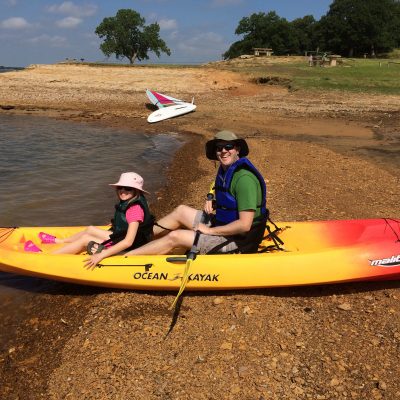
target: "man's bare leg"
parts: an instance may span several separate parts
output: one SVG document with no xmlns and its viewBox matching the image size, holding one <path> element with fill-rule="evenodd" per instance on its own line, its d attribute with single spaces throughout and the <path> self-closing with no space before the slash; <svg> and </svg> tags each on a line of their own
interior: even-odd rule
<svg viewBox="0 0 400 400">
<path fill-rule="evenodd" d="M 195 232 L 192 230 L 178 229 L 178 230 L 170 232 L 166 235 L 158 239 L 156 239 L 138 248 L 126 253 L 126 255 L 148 255 L 167 254 L 171 252 L 174 248 L 181 248 L 190 249 L 193 244 L 195 236 Z"/>
<path fill-rule="evenodd" d="M 195 218 L 196 214 L 198 210 L 188 206 L 184 205 L 180 205 L 170 213 L 156 222 L 163 227 L 172 231 L 176 230 L 182 227 L 193 229 L 193 222 Z M 167 231 L 155 225 L 153 231 L 155 238 L 166 234 Z"/>
</svg>

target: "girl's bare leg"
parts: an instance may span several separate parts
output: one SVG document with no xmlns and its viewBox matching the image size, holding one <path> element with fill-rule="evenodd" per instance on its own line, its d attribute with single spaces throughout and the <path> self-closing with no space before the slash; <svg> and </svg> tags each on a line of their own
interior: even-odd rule
<svg viewBox="0 0 400 400">
<path fill-rule="evenodd" d="M 103 233 L 106 232 L 110 235 L 110 232 L 100 228 L 93 226 L 88 226 L 86 229 L 79 232 L 66 238 L 62 239 L 60 238 L 56 238 L 55 242 L 59 244 L 62 243 L 72 243 L 83 237 L 85 235 L 91 235 L 99 238 L 96 240 L 100 240 L 104 237 Z M 102 241 L 106 240 L 108 239 L 104 239 Z"/>
<path fill-rule="evenodd" d="M 78 237 L 74 242 L 68 243 L 60 249 L 55 250 L 52 254 L 77 254 L 85 250 L 89 242 L 92 241 L 102 242 L 109 239 L 111 232 L 100 229 L 93 231 L 97 234 L 94 235 L 86 232 Z"/>
</svg>

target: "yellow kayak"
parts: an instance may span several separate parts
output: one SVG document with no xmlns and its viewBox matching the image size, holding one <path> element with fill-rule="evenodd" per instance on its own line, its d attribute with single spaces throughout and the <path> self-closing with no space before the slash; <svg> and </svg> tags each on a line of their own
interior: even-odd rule
<svg viewBox="0 0 400 400">
<path fill-rule="evenodd" d="M 279 233 L 279 238 L 285 243 L 280 250 L 274 249 L 273 242 L 269 236 L 261 243 L 260 250 L 271 247 L 272 251 L 252 254 L 200 255 L 191 263 L 186 290 L 216 290 L 323 284 L 356 281 L 400 279 L 400 220 L 386 218 L 381 219 L 277 223 L 282 229 Z M 58 246 L 53 244 L 39 244 L 38 233 L 42 231 L 48 232 L 60 238 L 70 236 L 85 227 L 19 227 L 17 228 L 0 228 L 0 271 L 88 285 L 132 289 L 155 290 L 179 290 L 187 258 L 182 255 L 167 255 L 115 256 L 104 259 L 94 270 L 88 270 L 83 267 L 83 261 L 88 255 L 57 255 L 49 254 Z M 24 252 L 24 243 L 30 239 L 41 247 L 42 253 Z"/>
</svg>

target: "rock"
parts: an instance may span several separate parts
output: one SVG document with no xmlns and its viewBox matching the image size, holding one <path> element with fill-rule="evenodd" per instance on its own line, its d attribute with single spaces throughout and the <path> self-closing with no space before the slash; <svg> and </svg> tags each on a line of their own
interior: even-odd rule
<svg viewBox="0 0 400 400">
<path fill-rule="evenodd" d="M 246 315 L 252 314 L 253 312 L 250 308 L 249 306 L 245 306 L 243 310 L 243 313 Z"/>
<path fill-rule="evenodd" d="M 236 394 L 240 393 L 241 390 L 239 386 L 237 385 L 233 385 L 231 388 L 230 392 L 233 394 Z"/>
<path fill-rule="evenodd" d="M 296 396 L 304 394 L 304 390 L 298 386 L 296 386 L 293 391 L 295 395 L 298 395 Z"/>
<path fill-rule="evenodd" d="M 371 340 L 371 344 L 375 346 L 378 346 L 380 344 L 380 340 L 376 338 L 374 338 Z"/>
<path fill-rule="evenodd" d="M 378 384 L 378 388 L 383 391 L 387 390 L 387 384 L 383 381 L 379 381 Z"/>
<path fill-rule="evenodd" d="M 205 362 L 205 358 L 203 356 L 199 355 L 198 354 L 196 361 L 196 363 L 203 363 Z"/>
<path fill-rule="evenodd" d="M 239 378 L 240 377 L 242 378 L 249 375 L 250 373 L 249 367 L 245 366 L 239 366 L 238 371 Z"/>
<path fill-rule="evenodd" d="M 332 378 L 329 384 L 331 387 L 335 387 L 340 385 L 340 381 L 336 378 Z"/>
<path fill-rule="evenodd" d="M 232 350 L 232 346 L 233 347 L 232 343 L 228 342 L 223 342 L 220 347 L 223 350 Z"/>
<path fill-rule="evenodd" d="M 373 400 L 374 399 L 379 400 L 383 398 L 381 393 L 380 392 L 378 388 L 373 388 L 371 392 Z"/>
<path fill-rule="evenodd" d="M 348 311 L 350 311 L 352 308 L 350 304 L 348 303 L 343 303 L 337 306 L 337 308 L 341 310 Z"/>
<path fill-rule="evenodd" d="M 306 383 L 304 379 L 300 377 L 296 377 L 294 378 L 294 382 L 295 382 L 300 385 L 304 385 Z"/>
<path fill-rule="evenodd" d="M 213 300 L 213 305 L 215 305 L 215 306 L 220 304 L 223 303 L 224 300 L 222 299 L 224 298 L 218 297 Z"/>
</svg>

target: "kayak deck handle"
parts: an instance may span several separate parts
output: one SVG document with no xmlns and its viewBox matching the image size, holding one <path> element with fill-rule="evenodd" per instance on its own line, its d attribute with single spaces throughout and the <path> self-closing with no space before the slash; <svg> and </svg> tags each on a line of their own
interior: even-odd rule
<svg viewBox="0 0 400 400">
<path fill-rule="evenodd" d="M 187 257 L 186 256 L 182 256 L 180 257 L 167 257 L 166 260 L 167 262 L 174 263 L 186 263 L 187 259 Z"/>
</svg>

